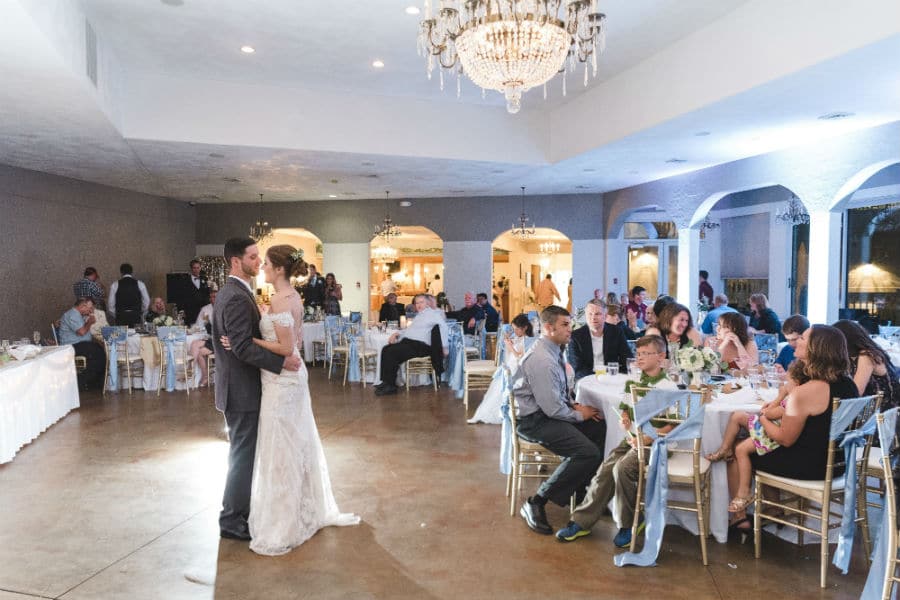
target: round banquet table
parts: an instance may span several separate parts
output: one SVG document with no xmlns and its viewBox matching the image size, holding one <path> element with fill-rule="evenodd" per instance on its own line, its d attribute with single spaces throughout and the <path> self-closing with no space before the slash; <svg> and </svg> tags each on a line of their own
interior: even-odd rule
<svg viewBox="0 0 900 600">
<path fill-rule="evenodd" d="M 132 377 L 132 387 L 149 391 L 155 391 L 159 380 L 160 368 L 154 342 L 155 336 L 133 333 L 129 333 L 127 342 L 129 355 L 132 360 L 139 359 L 143 361 L 143 371 L 141 375 Z M 195 340 L 204 340 L 209 339 L 209 335 L 204 332 L 187 334 L 187 354 L 190 356 L 190 347 Z M 191 387 L 196 389 L 202 376 L 199 369 L 195 367 Z M 124 374 L 119 374 L 119 389 L 127 386 L 127 379 Z M 176 390 L 185 390 L 185 382 L 176 377 Z M 177 349 L 181 344 L 176 344 Z"/>
<path fill-rule="evenodd" d="M 367 373 L 366 378 L 367 382 L 375 383 L 376 385 L 381 383 L 380 375 L 381 359 L 381 351 L 383 347 L 387 345 L 390 336 L 398 330 L 387 330 L 383 332 L 377 329 L 371 328 L 366 330 L 364 337 L 365 350 L 373 350 L 377 352 L 377 364 L 375 374 Z M 422 375 L 415 375 L 410 381 L 411 386 L 430 385 L 430 375 Z M 404 372 L 402 366 L 398 373 L 396 385 L 401 386 L 405 385 Z"/>
<path fill-rule="evenodd" d="M 317 341 L 322 343 L 325 339 L 324 321 L 312 321 L 302 323 L 302 341 L 303 357 L 306 362 L 312 362 L 314 355 L 313 343 Z"/>
</svg>

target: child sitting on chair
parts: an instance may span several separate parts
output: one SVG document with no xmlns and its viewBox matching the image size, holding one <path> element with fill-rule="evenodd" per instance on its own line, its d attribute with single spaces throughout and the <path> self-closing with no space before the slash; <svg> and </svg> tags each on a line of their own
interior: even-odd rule
<svg viewBox="0 0 900 600">
<path fill-rule="evenodd" d="M 737 493 L 729 505 L 728 510 L 733 513 L 741 513 L 752 501 L 750 487 L 752 468 L 750 457 L 754 452 L 760 455 L 764 455 L 779 447 L 778 443 L 771 439 L 764 430 L 759 420 L 759 415 L 736 410 L 731 416 L 720 447 L 717 451 L 705 457 L 711 462 L 736 460 L 739 474 L 739 485 Z M 780 388 L 778 395 L 774 400 L 762 406 L 760 412 L 775 424 L 780 426 L 789 392 L 808 380 L 801 361 L 793 361 L 788 372 L 788 382 Z M 742 427 L 748 429 L 749 437 L 735 444 L 739 432 Z"/>
<path fill-rule="evenodd" d="M 631 526 L 634 520 L 639 470 L 636 441 L 633 435 L 627 434 L 621 444 L 612 450 L 593 477 L 583 500 L 574 511 L 567 526 L 556 533 L 556 537 L 561 541 L 569 542 L 591 533 L 591 528 L 605 510 L 611 499 L 615 498 L 615 518 L 621 527 L 614 540 L 615 546 L 624 547 L 630 545 L 632 533 Z M 651 335 L 640 338 L 637 342 L 637 364 L 641 369 L 640 381 L 627 381 L 626 392 L 633 385 L 645 387 L 654 386 L 659 383 L 661 388 L 668 386 L 674 389 L 675 385 L 667 380 L 662 366 L 665 359 L 666 343 L 660 336 Z M 621 423 L 626 432 L 630 432 L 632 419 L 629 407 L 622 407 Z M 656 428 L 661 434 L 669 431 L 673 425 L 666 424 Z"/>
</svg>

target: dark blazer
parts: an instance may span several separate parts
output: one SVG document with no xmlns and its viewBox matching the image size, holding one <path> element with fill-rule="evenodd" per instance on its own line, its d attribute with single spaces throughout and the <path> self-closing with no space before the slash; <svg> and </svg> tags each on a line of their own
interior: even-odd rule
<svg viewBox="0 0 900 600">
<path fill-rule="evenodd" d="M 185 323 L 190 324 L 195 323 L 198 315 L 203 306 L 209 304 L 210 290 L 206 277 L 201 274 L 199 289 L 194 286 L 192 279 L 187 280 L 183 305 L 178 308 L 185 311 Z"/>
<path fill-rule="evenodd" d="M 212 338 L 216 362 L 215 377 L 215 405 L 219 411 L 256 412 L 260 410 L 261 388 L 260 369 L 265 369 L 274 373 L 281 373 L 284 358 L 266 350 L 253 343 L 252 337 L 262 338 L 259 327 L 260 316 L 254 297 L 247 287 L 229 276 L 218 294 L 213 313 Z M 232 350 L 225 350 L 219 339 L 222 334 L 228 336 Z"/>
<path fill-rule="evenodd" d="M 384 302 L 381 307 L 379 313 L 379 321 L 400 321 L 400 316 L 405 314 L 405 308 L 400 304 L 396 303 L 392 305 L 387 302 Z"/>
<path fill-rule="evenodd" d="M 317 274 L 315 284 L 311 284 L 311 280 L 301 287 L 300 292 L 303 298 L 305 306 L 309 306 L 318 307 L 323 305 L 325 297 L 324 278 Z"/>
<path fill-rule="evenodd" d="M 585 325 L 574 330 L 567 351 L 568 359 L 574 370 L 576 380 L 594 373 L 594 363 L 591 336 L 588 326 Z M 626 359 L 633 357 L 624 335 L 619 327 L 604 322 L 603 337 L 604 363 L 618 363 L 620 368 L 624 372 L 626 368 Z"/>
</svg>

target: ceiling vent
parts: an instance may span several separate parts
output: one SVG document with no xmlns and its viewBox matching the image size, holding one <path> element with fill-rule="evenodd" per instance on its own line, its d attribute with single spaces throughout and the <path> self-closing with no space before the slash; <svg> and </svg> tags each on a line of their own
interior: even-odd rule
<svg viewBox="0 0 900 600">
<path fill-rule="evenodd" d="M 687 162 L 687 160 L 686 159 L 676 158 L 671 158 L 665 161 L 665 162 L 669 164 L 678 164 Z"/>
<path fill-rule="evenodd" d="M 847 118 L 855 115 L 851 112 L 833 112 L 816 117 L 820 120 L 835 120 Z"/>
<path fill-rule="evenodd" d="M 96 88 L 98 86 L 98 71 L 97 48 L 97 39 L 95 31 L 89 22 L 85 20 L 85 37 L 86 59 L 86 74 Z"/>
</svg>

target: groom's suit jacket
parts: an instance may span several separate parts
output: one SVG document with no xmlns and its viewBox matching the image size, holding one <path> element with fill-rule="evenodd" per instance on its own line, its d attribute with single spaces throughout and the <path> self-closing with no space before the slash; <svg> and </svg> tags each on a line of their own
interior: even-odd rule
<svg viewBox="0 0 900 600">
<path fill-rule="evenodd" d="M 217 409 L 223 412 L 227 411 L 248 412 L 259 411 L 261 394 L 260 369 L 265 369 L 278 374 L 282 369 L 284 358 L 266 350 L 253 343 L 252 338 L 261 338 L 259 326 L 260 314 L 253 296 L 248 288 L 230 276 L 218 294 L 214 309 L 212 328 L 212 340 L 216 359 L 215 380 L 215 404 Z M 223 335 L 228 336 L 231 346 L 231 351 L 224 349 L 219 338 Z"/>
</svg>

